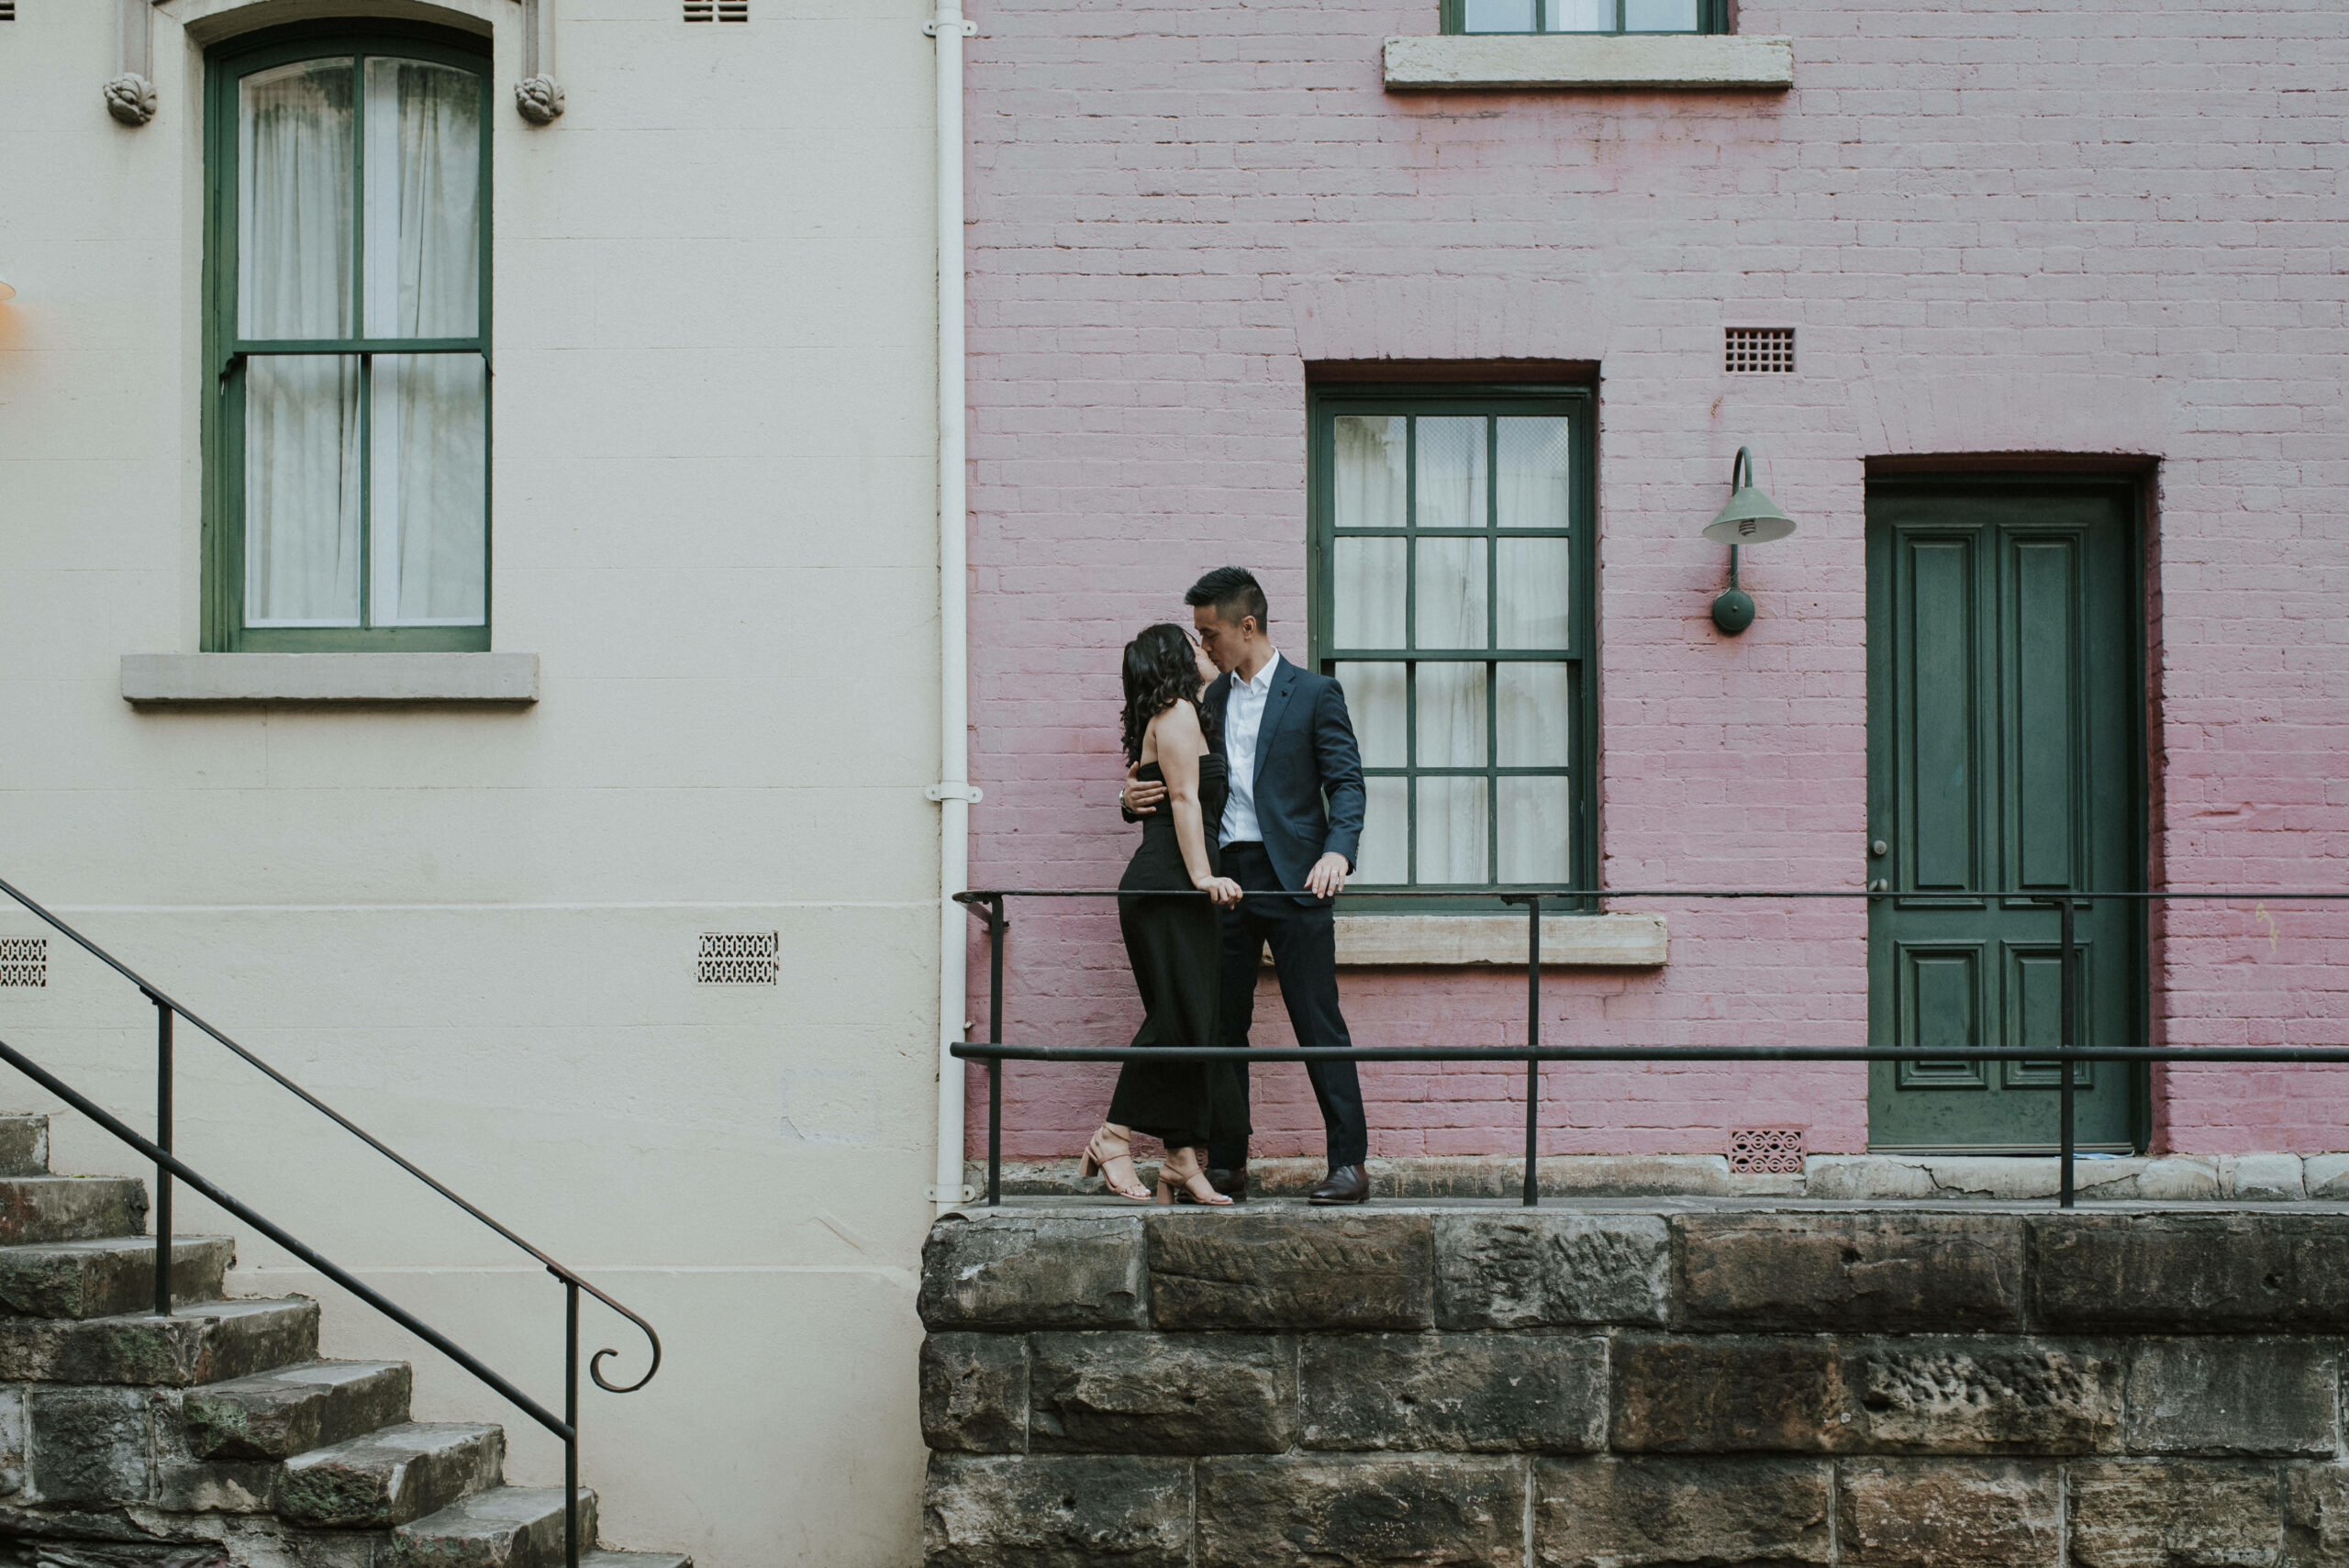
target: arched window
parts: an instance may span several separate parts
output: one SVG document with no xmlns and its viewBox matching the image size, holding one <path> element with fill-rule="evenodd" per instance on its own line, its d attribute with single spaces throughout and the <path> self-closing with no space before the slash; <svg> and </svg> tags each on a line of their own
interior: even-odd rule
<svg viewBox="0 0 2349 1568">
<path fill-rule="evenodd" d="M 461 35 L 379 26 L 280 30 L 223 47 L 211 57 L 207 130 L 206 365 L 217 380 L 207 402 L 206 647 L 243 651 L 476 650 L 489 647 L 489 83 L 486 53 Z"/>
</svg>

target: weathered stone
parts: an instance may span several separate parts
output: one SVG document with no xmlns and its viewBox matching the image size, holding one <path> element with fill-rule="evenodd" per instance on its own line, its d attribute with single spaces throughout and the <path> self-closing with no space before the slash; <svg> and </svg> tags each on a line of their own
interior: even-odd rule
<svg viewBox="0 0 2349 1568">
<path fill-rule="evenodd" d="M 925 1442 L 931 1450 L 978 1452 L 1023 1452 L 1028 1449 L 1029 1346 L 1021 1335 L 948 1333 L 929 1335 L 920 1351 L 919 1376 L 921 1423 Z"/>
<path fill-rule="evenodd" d="M 2107 1343 L 2014 1339 L 1901 1337 L 1849 1340 L 1842 1345 L 1844 1382 L 1856 1396 L 1857 1408 L 1848 1441 L 1840 1445 L 1848 1451 L 1990 1454 L 2009 1453 L 2080 1454 L 2118 1451 L 2122 1429 L 2124 1378 L 2121 1353 Z"/>
<path fill-rule="evenodd" d="M 152 1309 L 155 1255 L 151 1238 L 107 1238 L 0 1249 L 0 1315 L 70 1318 L 114 1316 Z M 172 1284 L 174 1303 L 188 1304 L 219 1299 L 224 1274 L 235 1257 L 232 1239 L 222 1237 L 177 1237 L 172 1247 Z"/>
<path fill-rule="evenodd" d="M 1611 1447 L 1619 1451 L 1660 1452 L 1824 1451 L 1849 1446 L 1854 1411 L 1836 1347 L 1823 1339 L 1729 1336 L 1673 1338 L 1623 1335 L 1613 1349 Z"/>
<path fill-rule="evenodd" d="M 2223 1156 L 2218 1161 L 2221 1195 L 2241 1202 L 2294 1202 L 2305 1196 L 2303 1160 L 2300 1155 L 2285 1153 L 2258 1153 Z"/>
<path fill-rule="evenodd" d="M 1061 1217 L 993 1215 L 978 1218 L 948 1215 L 933 1226 L 924 1247 L 918 1308 L 923 1324 L 930 1329 L 1115 1328 L 1139 1326 L 1142 1320 L 1142 1238 L 1140 1216 Z"/>
<path fill-rule="evenodd" d="M 283 1300 L 239 1300 L 204 1304 L 164 1318 L 140 1313 L 84 1320 L 0 1319 L 0 1379 L 53 1383 L 146 1385 L 181 1386 L 228 1380 L 317 1358 L 318 1311 L 316 1302 L 296 1296 Z"/>
<path fill-rule="evenodd" d="M 1663 1218 L 1650 1215 L 1586 1215 L 1519 1211 L 1449 1213 L 1433 1217 L 1432 1235 L 1436 1269 L 1436 1321 L 1444 1329 L 1513 1328 L 1612 1323 L 1661 1326 L 1665 1318 L 1671 1240 Z"/>
<path fill-rule="evenodd" d="M 147 1501 L 152 1489 L 152 1442 L 147 1396 L 138 1388 L 35 1388 L 28 1395 L 32 1492 L 41 1503 L 75 1505 Z"/>
<path fill-rule="evenodd" d="M 2009 1201 L 2038 1200 L 2056 1196 L 2061 1187 L 2061 1164 L 2054 1157 L 1871 1155 L 1814 1156 L 1808 1162 L 1805 1196 L 1842 1201 L 1973 1198 Z M 2081 1201 L 2208 1201 L 2221 1195 L 2217 1160 L 2162 1156 L 2076 1162 L 2074 1184 Z"/>
<path fill-rule="evenodd" d="M 1300 1342 L 1298 1376 L 1303 1448 L 1332 1451 L 1430 1451 L 1589 1452 L 1604 1446 L 1607 1422 L 1606 1344 L 1602 1339 L 1532 1334 L 1458 1333 L 1440 1335 L 1310 1335 Z"/>
<path fill-rule="evenodd" d="M 471 1494 L 497 1485 L 502 1475 L 504 1435 L 495 1425 L 414 1423 L 387 1429 L 298 1455 L 285 1462 L 276 1507 L 291 1519 L 316 1527 L 381 1528 L 406 1523 L 435 1512 Z"/>
<path fill-rule="evenodd" d="M 379 1568 L 556 1568 L 565 1561 L 566 1515 L 563 1488 L 501 1486 L 475 1494 L 394 1530 Z M 584 1550 L 596 1540 L 597 1505 L 595 1493 L 582 1487 L 577 1499 L 579 1537 Z"/>
<path fill-rule="evenodd" d="M 1341 1211 L 1226 1215 L 1207 1211 L 1154 1214 L 1145 1220 L 1152 1321 L 1161 1329 L 1419 1329 L 1433 1325 L 1433 1267 L 1431 1218 L 1426 1214 Z"/>
<path fill-rule="evenodd" d="M 49 1142 L 48 1117 L 37 1115 L 0 1115 L 0 1176 L 37 1175 L 48 1173 Z"/>
<path fill-rule="evenodd" d="M 2286 1562 L 2291 1568 L 2349 1568 L 2349 1466 L 2335 1464 L 2288 1465 L 2284 1471 Z"/>
<path fill-rule="evenodd" d="M 2218 1462 L 2144 1460 L 2077 1462 L 2069 1467 L 2071 1553 L 2076 1568 L 2268 1568 L 2281 1560 L 2282 1527 L 2278 1477 L 2271 1467 Z"/>
<path fill-rule="evenodd" d="M 1685 1214 L 1673 1218 L 1680 1320 L 1690 1328 L 1943 1331 L 2020 1328 L 2024 1232 L 2021 1218 L 2000 1214 Z"/>
<path fill-rule="evenodd" d="M 181 1402 L 190 1452 L 198 1457 L 228 1460 L 278 1460 L 407 1420 L 412 1377 L 408 1365 L 397 1362 L 320 1361 L 190 1390 Z"/>
<path fill-rule="evenodd" d="M 2333 1202 L 2349 1201 L 2349 1153 L 2330 1153 L 2306 1156 L 2303 1161 L 2303 1176 L 2306 1195 L 2310 1200 Z"/>
<path fill-rule="evenodd" d="M 22 1499 L 28 1487 L 27 1400 L 29 1390 L 21 1386 L 0 1386 L 0 1502 Z"/>
<path fill-rule="evenodd" d="M 1827 1563 L 1831 1551 L 1830 1465 L 1824 1461 L 1594 1459 L 1542 1462 L 1535 1467 L 1533 1562 L 1541 1568 L 1684 1568 L 1688 1565 Z"/>
<path fill-rule="evenodd" d="M 2244 1214 L 2069 1215 L 2032 1217 L 2032 1315 L 2042 1329 L 2139 1329 L 2165 1332 L 2186 1323 L 2206 1331 L 2307 1329 L 2332 1332 L 2349 1328 L 2349 1215 L 2269 1213 Z"/>
<path fill-rule="evenodd" d="M 929 1462 L 923 1507 L 924 1568 L 1190 1568 L 1191 1461 L 1167 1457 L 1055 1455 L 1016 1458 L 933 1454 Z"/>
<path fill-rule="evenodd" d="M 40 1176 L 0 1177 L 0 1245 L 9 1246 L 139 1234 L 143 1230 L 148 1202 L 144 1184 L 133 1179 L 111 1177 Z"/>
<path fill-rule="evenodd" d="M 1296 1404 L 1294 1344 L 1284 1337 L 1255 1335 L 1136 1333 L 1041 1333 L 1033 1337 L 1029 1442 L 1032 1451 L 1145 1453 L 1239 1453 L 1280 1451 L 1293 1442 Z"/>
<path fill-rule="evenodd" d="M 2133 1347 L 2128 1384 L 2127 1447 L 2138 1452 L 2264 1455 L 2332 1454 L 2339 1444 L 2339 1357 L 2332 1344 L 2298 1340 L 2199 1338 L 2144 1342 Z"/>
<path fill-rule="evenodd" d="M 1838 1536 L 1841 1562 L 1855 1568 L 2049 1568 L 2059 1561 L 2062 1534 L 2062 1504 L 2055 1467 L 1995 1461 L 1965 1462 L 1913 1460 L 1848 1462 L 1841 1468 L 1838 1491 Z"/>
<path fill-rule="evenodd" d="M 1456 1568 L 1517 1568 L 1522 1563 L 1525 1476 L 1520 1460 L 1464 1456 L 1203 1459 L 1197 1469 L 1198 1568 L 1268 1568 L 1293 1564 L 1321 1568 L 1363 1568 L 1404 1563 Z"/>
</svg>

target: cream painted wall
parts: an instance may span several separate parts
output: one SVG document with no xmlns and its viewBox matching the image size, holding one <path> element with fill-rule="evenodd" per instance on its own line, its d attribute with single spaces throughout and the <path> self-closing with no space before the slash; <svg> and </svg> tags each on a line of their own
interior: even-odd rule
<svg viewBox="0 0 2349 1568">
<path fill-rule="evenodd" d="M 118 696 L 121 655 L 197 650 L 201 45 L 250 22 L 329 7 L 169 0 L 155 14 L 159 118 L 134 131 L 106 118 L 97 88 L 115 69 L 111 3 L 24 0 L 0 32 L 0 272 L 20 293 L 0 310 L 0 869 L 328 1099 L 656 1321 L 669 1359 L 644 1393 L 585 1396 L 584 1470 L 615 1542 L 691 1551 L 706 1568 L 901 1566 L 918 1556 L 914 1282 L 935 1132 L 937 776 L 931 58 L 918 0 L 754 0 L 749 26 L 683 25 L 675 0 L 562 0 L 557 62 L 570 112 L 539 130 L 505 107 L 518 65 L 518 4 L 454 0 L 452 13 L 495 28 L 495 645 L 543 657 L 543 700 L 529 710 L 258 709 L 134 712 Z M 542 1272 L 184 1029 L 179 1147 L 189 1159 L 517 1376 L 544 1400 L 559 1400 L 560 1292 Z M 48 993 L 0 1003 L 0 1032 L 143 1127 L 151 1112 L 151 1016 L 135 994 L 81 958 L 61 957 Z M 238 1288 L 323 1296 L 329 1354 L 411 1356 L 422 1419 L 506 1419 L 519 1480 L 559 1480 L 559 1451 L 460 1372 L 248 1238 Z M 774 990 L 696 987 L 698 931 L 779 928 L 784 983 Z M 68 1115 L 55 1125 L 59 1170 L 135 1171 L 113 1142 Z M 631 1330 L 590 1310 L 585 1335 L 641 1370 Z M 28 1084 L 0 1081 L 0 1108 L 50 1108 Z M 33 934 L 30 917 L 0 910 L 0 934 Z M 182 1229 L 225 1227 L 184 1199 Z"/>
</svg>

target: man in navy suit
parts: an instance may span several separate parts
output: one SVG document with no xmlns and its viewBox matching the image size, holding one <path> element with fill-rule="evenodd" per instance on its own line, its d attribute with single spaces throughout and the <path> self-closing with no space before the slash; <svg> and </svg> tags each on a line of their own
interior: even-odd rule
<svg viewBox="0 0 2349 1568">
<path fill-rule="evenodd" d="M 1202 699 L 1230 772 L 1230 794 L 1219 828 L 1222 870 L 1251 895 L 1222 913 L 1223 951 L 1219 1017 L 1226 1044 L 1248 1045 L 1260 955 L 1268 943 L 1282 995 L 1299 1045 L 1346 1048 L 1353 1042 L 1338 1005 L 1332 904 L 1353 870 L 1364 817 L 1365 795 L 1358 750 L 1339 683 L 1285 660 L 1267 637 L 1268 607 L 1259 583 L 1243 568 L 1227 566 L 1206 573 L 1186 595 L 1204 651 L 1221 673 Z M 1366 1124 L 1356 1069 L 1352 1061 L 1320 1061 L 1307 1065 L 1325 1124 L 1330 1173 L 1308 1195 L 1315 1204 L 1359 1203 L 1368 1195 Z M 1209 1149 L 1210 1177 L 1219 1190 L 1245 1197 L 1247 1150 L 1243 1141 Z M 1163 796 L 1163 785 L 1130 780 L 1121 800 L 1130 812 L 1147 815 Z M 1244 1097 L 1248 1070 L 1236 1063 Z"/>
</svg>

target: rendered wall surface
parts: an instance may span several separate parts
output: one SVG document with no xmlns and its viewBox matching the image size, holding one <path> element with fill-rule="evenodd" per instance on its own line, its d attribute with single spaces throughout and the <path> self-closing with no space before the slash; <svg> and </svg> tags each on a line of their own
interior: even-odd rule
<svg viewBox="0 0 2349 1568">
<path fill-rule="evenodd" d="M 2150 704 L 2156 885 L 2340 886 L 2348 844 L 2349 662 L 2330 584 L 2343 565 L 2342 119 L 2332 93 L 2349 59 L 2349 14 L 2324 3 L 2202 3 L 1915 6 L 1743 0 L 1740 29 L 1793 39 L 1791 93 L 1387 93 L 1382 40 L 1437 28 L 1433 0 L 1293 6 L 1022 0 L 987 7 L 971 57 L 974 536 L 975 885 L 1108 886 L 1132 845 L 1116 815 L 1118 649 L 1206 568 L 1237 560 L 1264 576 L 1283 651 L 1304 653 L 1307 365 L 1319 361 L 1544 359 L 1598 364 L 1602 856 L 1610 886 L 1859 887 L 1866 866 L 1865 489 L 1867 460 L 1945 454 L 2058 454 L 2150 461 Z M 1663 971 L 1555 976 L 1544 1040 L 1858 1042 L 1865 1027 L 1865 919 L 1857 905 L 1629 905 L 1670 910 L 1673 959 Z M 2172 910 L 2154 947 L 2156 1038 L 2171 1042 L 2339 1042 L 2347 925 L 2323 907 L 2275 904 Z M 1729 1127 L 1806 1125 L 1814 1152 L 1866 1146 L 1862 1067 L 1553 1069 L 1542 1118 L 1554 1152 L 1719 1152 Z M 1108 908 L 1014 905 L 1008 1034 L 1048 1043 L 1123 1042 L 1137 1011 Z M 2326 1070 L 2171 1070 L 2154 1082 L 2154 1146 L 2200 1152 L 2342 1148 L 2349 1086 Z M 1506 1152 L 1520 1136 L 1520 1069 L 1366 1071 L 1374 1155 Z M 1521 975 L 1400 969 L 1342 978 L 1357 1041 L 1504 1044 L 1523 1036 Z M 1800 532 L 1745 558 L 1760 620 L 1732 641 L 1706 620 L 1726 552 L 1698 539 L 1744 443 Z M 1010 1067 L 1007 1152 L 1073 1158 L 1108 1098 L 1109 1072 Z M 1300 1069 L 1257 1072 L 1260 1152 L 1319 1153 L 1319 1128 Z M 1724 326 L 1797 328 L 1798 374 L 1724 374 Z M 1289 1040 L 1267 981 L 1255 1040 Z"/>
<path fill-rule="evenodd" d="M 667 1360 L 640 1395 L 584 1394 L 583 1472 L 616 1542 L 687 1551 L 711 1568 L 802 1562 L 897 1568 L 915 1553 L 921 1456 L 914 1404 L 914 1261 L 931 1210 L 936 959 L 936 595 L 931 52 L 917 7 L 760 0 L 748 26 L 684 26 L 674 0 L 563 5 L 556 64 L 570 110 L 544 130 L 513 114 L 519 6 L 464 0 L 495 26 L 495 646 L 540 656 L 542 696 L 533 707 L 131 709 L 120 696 L 123 655 L 198 650 L 200 59 L 181 21 L 235 26 L 234 5 L 165 5 L 155 16 L 161 115 L 138 131 L 106 118 L 98 86 L 115 70 L 112 5 L 40 0 L 0 28 L 0 271 L 19 291 L 0 311 L 0 870 L 421 1164 L 651 1318 Z M 184 1156 L 560 1407 L 561 1293 L 540 1270 L 183 1026 L 178 1146 Z M 142 1127 L 152 1111 L 150 1009 L 86 960 L 56 956 L 46 993 L 0 1002 L 0 1033 Z M 559 1480 L 560 1452 L 484 1388 L 248 1236 L 236 1290 L 319 1294 L 329 1354 L 413 1357 L 423 1418 L 506 1420 L 520 1480 Z M 780 929 L 782 984 L 725 991 L 694 984 L 698 932 Z M 136 1171 L 116 1144 L 59 1114 L 59 1170 Z M 582 1331 L 618 1382 L 644 1368 L 633 1330 L 590 1307 Z M 14 1081 L 0 1107 L 59 1110 Z M 225 1229 L 183 1194 L 183 1228 Z M 0 910 L 0 934 L 35 934 L 30 917 Z"/>
</svg>

